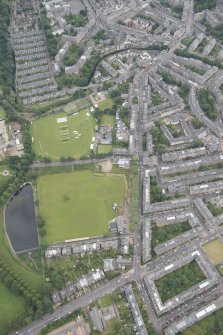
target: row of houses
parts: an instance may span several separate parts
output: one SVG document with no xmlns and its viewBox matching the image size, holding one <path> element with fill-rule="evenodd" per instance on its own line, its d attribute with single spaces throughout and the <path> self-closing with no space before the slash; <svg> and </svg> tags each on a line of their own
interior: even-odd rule
<svg viewBox="0 0 223 335">
<path fill-rule="evenodd" d="M 54 304 L 58 304 L 65 300 L 66 299 L 70 300 L 75 298 L 79 296 L 93 285 L 101 281 L 105 278 L 104 272 L 100 269 L 96 269 L 78 279 L 76 283 L 68 283 L 65 287 L 58 291 L 54 291 L 51 297 Z"/>
<path fill-rule="evenodd" d="M 45 257 L 49 260 L 53 258 L 68 257 L 68 256 L 77 255 L 82 256 L 88 253 L 96 253 L 107 250 L 112 249 L 117 250 L 124 255 L 129 253 L 129 237 L 113 237 L 111 238 L 85 239 L 85 240 L 69 242 L 49 246 L 45 252 Z"/>
</svg>

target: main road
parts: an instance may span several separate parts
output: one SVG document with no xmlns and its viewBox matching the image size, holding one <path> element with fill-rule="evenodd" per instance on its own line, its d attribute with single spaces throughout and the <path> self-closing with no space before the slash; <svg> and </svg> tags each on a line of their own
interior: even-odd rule
<svg viewBox="0 0 223 335">
<path fill-rule="evenodd" d="M 45 315 L 42 319 L 35 321 L 29 325 L 23 328 L 19 331 L 12 332 L 10 335 L 38 335 L 43 328 L 49 324 L 70 314 L 79 308 L 85 307 L 95 300 L 99 299 L 105 295 L 110 294 L 117 289 L 130 282 L 136 279 L 132 270 L 130 271 L 122 275 L 95 289 L 84 295 L 77 298 L 66 305 L 62 306 L 53 313 Z"/>
</svg>

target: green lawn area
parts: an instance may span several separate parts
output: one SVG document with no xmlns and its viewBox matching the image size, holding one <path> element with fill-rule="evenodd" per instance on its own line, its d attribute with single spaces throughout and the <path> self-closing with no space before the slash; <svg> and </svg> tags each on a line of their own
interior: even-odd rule
<svg viewBox="0 0 223 335">
<path fill-rule="evenodd" d="M 51 243 L 64 240 L 83 237 L 102 235 L 108 232 L 107 221 L 115 217 L 115 213 L 112 207 L 114 203 L 120 203 L 125 200 L 126 192 L 126 183 L 123 175 L 115 175 L 94 174 L 88 170 L 68 173 L 54 174 L 39 177 L 37 181 L 37 194 L 39 202 L 39 211 L 41 216 L 45 219 L 46 225 L 46 234 L 44 238 L 46 243 Z"/>
<path fill-rule="evenodd" d="M 105 295 L 104 297 L 100 299 L 101 306 L 104 308 L 111 306 L 113 303 L 112 299 L 110 295 Z"/>
<path fill-rule="evenodd" d="M 112 145 L 99 144 L 98 147 L 98 153 L 100 154 L 104 153 L 102 154 L 108 154 L 112 153 Z"/>
<path fill-rule="evenodd" d="M 0 323 L 1 335 L 6 334 L 7 334 L 7 332 L 10 328 L 14 328 L 16 324 L 18 319 L 22 319 L 26 317 L 27 312 L 26 311 L 26 305 L 25 300 L 21 297 L 17 296 L 13 293 L 0 281 L 0 312 L 1 310 L 0 317 Z"/>
<path fill-rule="evenodd" d="M 12 173 L 12 172 L 7 165 L 0 165 L 0 187 L 5 184 L 5 183 L 8 179 L 9 177 L 10 179 L 10 175 L 6 176 L 3 176 L 2 173 L 4 170 L 8 170 L 11 175 Z"/>
<path fill-rule="evenodd" d="M 1 173 L 0 175 L 0 187 L 4 185 L 8 178 L 11 178 L 8 176 L 3 176 Z"/>
<path fill-rule="evenodd" d="M 103 111 L 107 108 L 112 108 L 114 104 L 113 100 L 110 98 L 106 98 L 108 99 L 103 100 L 98 103 L 98 106 L 101 111 Z"/>
<path fill-rule="evenodd" d="M 0 117 L 5 117 L 5 112 L 4 108 L 0 105 Z"/>
<path fill-rule="evenodd" d="M 95 121 L 88 109 L 85 109 L 75 115 L 68 116 L 64 113 L 56 114 L 41 118 L 33 122 L 31 128 L 32 137 L 34 138 L 33 148 L 35 153 L 43 157 L 49 157 L 55 160 L 59 160 L 61 156 L 66 157 L 70 156 L 71 157 L 78 158 L 83 155 L 88 155 L 90 152 L 90 147 L 94 133 Z M 57 123 L 58 121 L 66 121 L 64 122 Z"/>
<path fill-rule="evenodd" d="M 115 117 L 112 115 L 108 115 L 104 114 L 101 119 L 101 125 L 111 126 L 114 127 L 115 123 Z"/>
</svg>

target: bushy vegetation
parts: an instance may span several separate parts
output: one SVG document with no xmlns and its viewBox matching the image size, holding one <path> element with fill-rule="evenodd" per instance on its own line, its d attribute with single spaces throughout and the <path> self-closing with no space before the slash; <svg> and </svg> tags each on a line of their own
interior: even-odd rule
<svg viewBox="0 0 223 335">
<path fill-rule="evenodd" d="M 152 128 L 151 133 L 152 135 L 154 148 L 155 152 L 159 153 L 160 154 L 164 153 L 166 150 L 166 146 L 168 145 L 168 141 L 162 130 L 160 128 L 161 124 L 158 122 L 156 122 L 155 125 L 156 126 Z"/>
<path fill-rule="evenodd" d="M 164 102 L 162 98 L 159 93 L 160 92 L 158 92 L 152 88 L 151 89 L 151 102 L 153 106 L 157 106 Z"/>
<path fill-rule="evenodd" d="M 165 82 L 169 85 L 174 85 L 178 87 L 178 92 L 180 96 L 183 100 L 186 108 L 189 109 L 189 93 L 190 89 L 189 85 L 186 84 L 180 81 L 175 79 L 170 73 L 166 72 L 160 72 L 160 74 L 163 78 L 164 82 Z"/>
<path fill-rule="evenodd" d="M 215 206 L 210 202 L 208 200 L 207 205 L 207 206 L 209 210 L 215 217 L 221 214 L 223 214 L 223 208 Z"/>
<path fill-rule="evenodd" d="M 198 74 L 202 76 L 205 72 L 206 71 L 202 69 L 193 65 L 188 64 L 186 67 L 185 65 L 185 67 L 193 72 Z"/>
<path fill-rule="evenodd" d="M 214 121 L 218 118 L 218 114 L 219 114 L 218 110 L 216 106 L 215 101 L 211 93 L 208 89 L 200 89 L 198 96 L 199 103 L 201 108 L 207 116 L 208 118 Z"/>
<path fill-rule="evenodd" d="M 12 93 L 13 83 L 13 77 L 14 65 L 12 49 L 11 44 L 9 38 L 8 28 L 10 20 L 10 2 L 7 0 L 2 0 L 0 3 L 0 92 L 2 91 L 4 95 L 6 95 L 9 100 Z"/>
<path fill-rule="evenodd" d="M 110 331 L 109 335 L 115 335 L 120 333 L 121 334 L 126 335 L 130 335 L 134 334 L 134 327 L 132 315 L 130 310 L 128 306 L 126 301 L 126 297 L 124 293 L 116 293 L 116 292 L 112 294 L 112 299 L 116 305 L 117 309 L 118 309 L 120 321 L 121 321 L 119 329 L 114 329 L 111 333 Z"/>
<path fill-rule="evenodd" d="M 208 10 L 215 8 L 217 3 L 217 0 L 194 0 L 194 9 L 195 13 L 199 12 L 206 9 L 210 9 Z"/>
<path fill-rule="evenodd" d="M 69 14 L 65 16 L 65 18 L 68 24 L 70 24 L 74 27 L 84 27 L 88 21 L 87 17 L 87 13 L 86 10 L 82 10 L 79 15 L 74 14 L 70 13 Z"/>
<path fill-rule="evenodd" d="M 214 27 L 210 27 L 208 31 L 208 33 L 209 33 L 221 42 L 222 45 L 223 43 L 223 23 L 220 24 Z"/>
<path fill-rule="evenodd" d="M 4 260 L 0 258 L 0 278 L 7 287 L 14 293 L 19 296 L 23 296 L 26 301 L 28 309 L 28 314 L 26 320 L 23 320 L 27 323 L 33 320 L 33 319 L 37 319 L 41 316 L 47 311 L 46 308 L 51 310 L 51 302 L 48 298 L 47 303 L 45 298 L 45 304 L 44 306 L 43 298 L 40 293 L 36 290 L 30 287 L 28 283 L 21 279 L 13 270 Z"/>
<path fill-rule="evenodd" d="M 173 5 L 169 2 L 165 0 L 160 0 L 160 3 L 164 6 L 171 9 L 174 13 L 176 13 L 178 17 L 181 17 L 182 15 L 183 10 L 183 6 L 181 5 Z"/>
<path fill-rule="evenodd" d="M 127 107 L 122 107 L 120 110 L 120 116 L 122 120 L 126 125 L 127 126 L 129 126 L 130 123 L 129 118 L 129 108 Z"/>
<path fill-rule="evenodd" d="M 158 185 L 156 177 L 152 176 L 151 178 L 150 176 L 150 187 L 151 203 L 158 202 L 160 202 L 165 201 L 170 199 L 170 197 L 164 193 L 163 192 L 162 188 Z"/>
<path fill-rule="evenodd" d="M 198 119 L 194 117 L 191 122 L 193 127 L 196 129 L 199 129 L 203 127 L 204 126 L 203 122 Z"/>
<path fill-rule="evenodd" d="M 45 8 L 43 7 L 41 8 L 40 17 L 40 22 L 43 29 L 44 30 L 47 42 L 48 52 L 50 57 L 53 58 L 55 57 L 59 49 L 58 50 L 59 37 L 52 34 L 52 29 L 51 27 L 49 18 L 47 17 L 47 13 Z"/>
<path fill-rule="evenodd" d="M 98 51 L 94 51 L 90 57 L 89 57 L 81 68 L 79 73 L 76 75 L 67 76 L 64 73 L 59 76 L 58 76 L 57 80 L 60 87 L 73 87 L 71 86 L 76 85 L 82 87 L 83 87 L 88 85 L 94 73 L 96 67 L 99 62 L 100 59 Z"/>
<path fill-rule="evenodd" d="M 194 140 L 188 147 L 188 149 L 193 149 L 198 148 L 203 146 L 203 144 L 202 140 L 198 139 Z"/>
<path fill-rule="evenodd" d="M 158 226 L 154 223 L 152 226 L 152 249 L 153 249 L 158 245 L 167 241 L 191 229 L 191 227 L 188 222 L 182 222 L 184 223 L 172 224 L 162 227 L 156 227 Z"/>
<path fill-rule="evenodd" d="M 220 335 L 222 334 L 223 324 L 223 309 L 220 309 L 202 320 L 196 323 L 182 332 L 179 333 L 179 335 L 201 335 L 199 334 L 206 335 Z"/>
<path fill-rule="evenodd" d="M 168 126 L 168 127 L 171 133 L 174 138 L 178 138 L 183 136 L 185 135 L 183 130 L 180 126 L 180 128 L 175 125 L 171 124 L 169 125 Z"/>
<path fill-rule="evenodd" d="M 198 45 L 196 49 L 196 52 L 202 53 L 204 49 L 207 45 L 208 44 L 208 40 L 205 36 Z"/>
<path fill-rule="evenodd" d="M 138 98 L 135 96 L 132 101 L 133 104 L 138 104 Z"/>
<path fill-rule="evenodd" d="M 192 37 L 187 37 L 181 40 L 182 45 L 183 44 L 187 47 L 191 44 L 194 38 Z"/>
<path fill-rule="evenodd" d="M 214 60 L 207 57 L 203 57 L 197 54 L 189 52 L 190 51 L 183 49 L 178 49 L 180 48 L 176 49 L 175 48 L 174 52 L 176 55 L 187 58 L 192 58 L 200 60 L 207 64 L 212 66 L 216 66 L 221 69 L 223 69 L 223 63 L 219 60 Z"/>
<path fill-rule="evenodd" d="M 116 258 L 118 254 L 118 250 L 109 249 L 111 250 L 104 251 L 100 253 L 96 252 L 91 254 L 92 255 L 86 254 L 85 256 L 81 257 L 72 256 L 65 259 L 55 259 L 51 260 L 45 270 L 46 271 L 46 275 L 50 280 L 49 284 L 55 289 L 61 289 L 69 282 L 75 282 L 81 277 L 89 273 L 93 269 L 103 269 L 103 259 L 108 258 Z"/>
<path fill-rule="evenodd" d="M 205 277 L 199 266 L 197 264 L 195 260 L 191 262 L 170 273 L 159 279 L 155 281 L 155 284 L 161 297 L 161 300 L 164 302 L 169 299 L 170 299 L 186 290 L 204 280 Z"/>
<path fill-rule="evenodd" d="M 6 121 L 10 122 L 15 121 L 22 123 L 23 140 L 25 151 L 25 155 L 21 158 L 15 156 L 9 157 L 8 162 L 9 168 L 13 170 L 15 174 L 11 178 L 9 182 L 4 185 L 4 189 L 0 195 L 0 206 L 4 205 L 6 201 L 10 198 L 11 194 L 17 191 L 18 189 L 26 180 L 30 164 L 33 162 L 34 156 L 32 152 L 31 143 L 31 137 L 29 131 L 30 127 L 28 122 L 22 119 L 12 112 L 8 106 L 9 105 L 4 106 L 7 111 Z"/>
<path fill-rule="evenodd" d="M 95 44 L 98 44 L 100 40 L 105 40 L 106 38 L 106 33 L 104 29 L 103 29 L 99 31 L 98 30 L 97 34 L 92 37 L 93 41 L 97 43 Z"/>
<path fill-rule="evenodd" d="M 66 66 L 70 66 L 74 65 L 83 53 L 84 51 L 84 47 L 80 45 L 81 46 L 78 46 L 74 44 L 75 45 L 71 45 L 67 54 L 64 58 L 63 63 Z"/>
</svg>

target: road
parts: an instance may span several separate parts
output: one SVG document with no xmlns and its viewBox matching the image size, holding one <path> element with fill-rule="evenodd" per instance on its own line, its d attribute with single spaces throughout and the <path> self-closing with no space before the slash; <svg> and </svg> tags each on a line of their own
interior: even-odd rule
<svg viewBox="0 0 223 335">
<path fill-rule="evenodd" d="M 41 320 L 35 321 L 30 325 L 23 328 L 19 331 L 10 333 L 12 335 L 30 335 L 28 334 L 36 335 L 47 325 L 73 312 L 79 308 L 84 307 L 91 303 L 93 301 L 99 299 L 106 294 L 111 294 L 115 290 L 132 281 L 135 280 L 134 274 L 130 271 L 131 272 L 126 273 L 121 276 L 116 278 L 105 284 L 104 284 L 88 293 L 59 308 L 53 313 L 49 315 L 45 315 Z"/>
<path fill-rule="evenodd" d="M 46 315 L 40 320 L 35 321 L 31 324 L 16 332 L 11 333 L 11 335 L 36 335 L 47 325 L 71 313 L 81 307 L 86 307 L 93 301 L 99 299 L 106 294 L 109 294 L 126 284 L 136 280 L 139 291 L 147 309 L 149 317 L 155 329 L 160 332 L 162 324 L 166 324 L 169 316 L 163 316 L 159 321 L 155 312 L 143 280 L 145 274 L 165 266 L 177 259 L 187 252 L 190 247 L 195 247 L 192 243 L 177 249 L 177 252 L 171 252 L 152 261 L 145 265 L 141 266 L 141 229 L 142 215 L 141 211 L 142 207 L 142 182 L 144 171 L 142 167 L 143 152 L 142 143 L 145 127 L 143 120 L 146 120 L 147 107 L 146 109 L 147 97 L 145 93 L 148 85 L 148 74 L 156 69 L 158 63 L 160 63 L 173 55 L 175 48 L 179 47 L 181 38 L 191 35 L 193 28 L 193 23 L 194 19 L 193 12 L 193 0 L 185 0 L 185 22 L 180 31 L 178 38 L 172 37 L 170 44 L 170 49 L 161 53 L 156 57 L 156 61 L 148 68 L 139 71 L 134 78 L 134 90 L 138 96 L 138 113 L 134 120 L 135 124 L 135 128 L 132 132 L 134 147 L 133 154 L 137 156 L 139 164 L 138 167 L 138 181 L 139 187 L 138 200 L 137 227 L 134 236 L 134 246 L 133 269 L 107 283 L 103 284 L 90 292 L 88 292 L 65 305 L 57 309 L 54 313 Z M 83 165 L 102 162 L 107 159 L 111 159 L 112 155 L 105 158 L 91 158 L 83 160 L 77 160 L 62 162 L 41 162 L 30 165 L 32 169 L 52 167 L 63 167 L 68 166 Z M 95 2 L 86 0 L 91 10 L 90 12 L 93 19 L 97 20 L 97 27 L 103 27 L 108 30 L 113 29 L 123 33 L 128 33 L 129 29 L 123 26 L 118 25 L 116 26 L 108 22 L 101 14 Z M 173 319 L 182 311 L 180 306 L 176 311 L 172 312 L 171 317 Z M 135 33 L 138 36 L 148 36 L 141 32 Z M 177 104 L 173 97 L 173 104 Z M 136 0 L 136 7 L 138 6 L 138 0 Z M 138 12 L 140 8 L 136 8 L 136 12 Z M 215 292 L 209 294 L 211 297 Z M 187 310 L 191 310 L 189 306 Z"/>
</svg>

